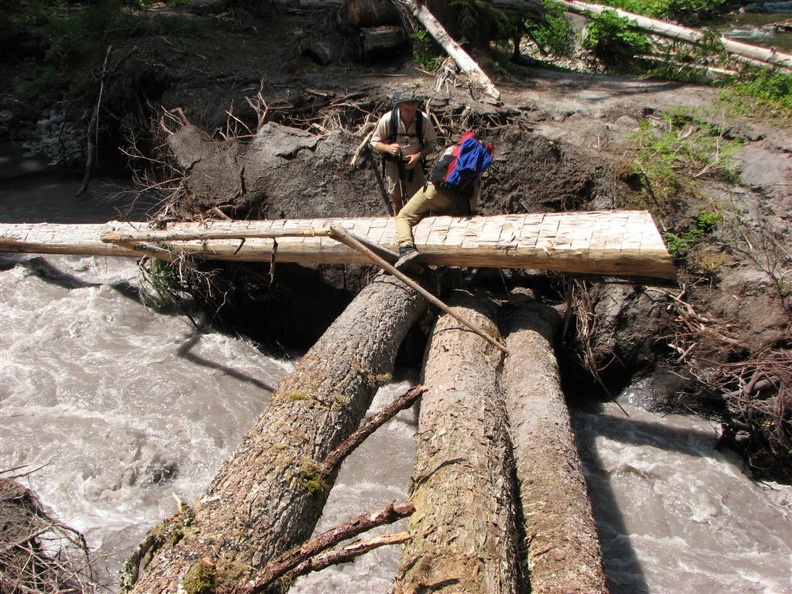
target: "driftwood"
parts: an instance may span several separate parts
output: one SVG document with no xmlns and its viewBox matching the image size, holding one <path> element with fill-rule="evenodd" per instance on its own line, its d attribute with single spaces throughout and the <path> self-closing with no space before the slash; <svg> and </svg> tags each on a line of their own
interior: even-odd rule
<svg viewBox="0 0 792 594">
<path fill-rule="evenodd" d="M 308 564 L 308 560 L 343 541 L 381 525 L 392 523 L 413 513 L 416 508 L 411 501 L 396 504 L 391 503 L 384 509 L 374 512 L 367 512 L 313 538 L 298 547 L 287 552 L 271 562 L 253 579 L 255 585 L 237 587 L 228 594 L 255 594 L 261 592 L 265 592 L 274 581 L 292 571 L 291 578 L 316 570 L 315 565 Z M 389 541 L 382 544 L 394 544 Z M 302 566 L 302 572 L 296 569 Z"/>
<path fill-rule="evenodd" d="M 614 11 L 620 16 L 627 19 L 636 26 L 651 33 L 694 44 L 701 44 L 707 41 L 707 36 L 702 32 L 670 23 L 660 21 L 604 5 L 586 3 L 575 0 L 558 0 L 559 4 L 569 11 L 580 15 L 593 14 L 600 14 L 606 11 Z M 725 51 L 736 56 L 765 64 L 792 70 L 792 55 L 784 53 L 771 49 L 735 41 L 722 36 L 718 39 Z"/>
<path fill-rule="evenodd" d="M 160 543 L 160 549 L 150 552 L 153 557 L 134 586 L 133 592 L 178 592 L 187 577 L 207 566 L 217 589 L 231 588 L 252 578 L 255 572 L 276 556 L 308 539 L 321 514 L 336 472 L 326 475 L 320 467 L 327 456 L 358 427 L 379 385 L 387 379 L 405 334 L 426 308 L 425 300 L 395 279 L 383 274 L 366 286 L 280 384 L 259 419 L 198 501 L 168 524 L 181 523 L 185 528 L 175 537 Z"/>
<path fill-rule="evenodd" d="M 454 317 L 444 314 L 438 318 L 427 349 L 424 371 L 424 382 L 428 389 L 422 398 L 418 430 L 418 441 L 411 497 L 416 507 L 409 524 L 411 539 L 406 543 L 395 584 L 395 594 L 439 591 L 472 594 L 516 593 L 520 573 L 517 563 L 517 521 L 513 504 L 513 469 L 503 396 L 499 386 L 499 371 L 502 355 L 476 335 L 459 326 Z M 461 316 L 473 319 L 491 332 L 496 332 L 491 303 L 458 290 L 450 299 Z"/>
<path fill-rule="evenodd" d="M 423 385 L 413 387 L 389 405 L 369 418 L 352 434 L 329 455 L 325 458 L 321 468 L 323 474 L 329 476 L 353 450 L 378 428 L 395 416 L 399 412 L 413 405 L 416 399 L 427 390 Z"/>
<path fill-rule="evenodd" d="M 412 0 L 410 5 L 414 16 L 443 48 L 469 78 L 474 85 L 483 91 L 492 100 L 496 102 L 500 100 L 500 93 L 489 78 L 478 65 L 460 46 L 457 42 L 453 40 L 442 25 L 432 14 L 423 3 Z"/>
<path fill-rule="evenodd" d="M 10 478 L 0 477 L 0 567 L 0 592 L 21 594 L 39 592 L 55 594 L 100 592 L 102 588 L 91 576 L 90 551 L 83 535 L 52 517 L 37 495 L 16 480 L 32 472 Z M 2 473 L 21 469 L 13 468 Z"/>
<path fill-rule="evenodd" d="M 503 323 L 508 345 L 513 354 L 506 359 L 503 372 L 503 383 L 516 464 L 516 469 L 527 545 L 527 558 L 532 594 L 564 594 L 569 592 L 602 593 L 608 592 L 603 569 L 601 551 L 567 410 L 560 384 L 560 376 L 552 344 L 561 323 L 560 315 L 553 309 L 518 295 L 524 302 L 506 317 Z"/>
</svg>

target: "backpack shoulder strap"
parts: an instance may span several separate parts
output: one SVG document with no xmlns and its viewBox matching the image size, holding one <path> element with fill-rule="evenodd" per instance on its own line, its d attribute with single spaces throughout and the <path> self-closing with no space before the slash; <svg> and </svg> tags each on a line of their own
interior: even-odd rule
<svg viewBox="0 0 792 594">
<path fill-rule="evenodd" d="M 425 145 L 424 140 L 423 134 L 424 114 L 420 109 L 416 113 L 416 133 L 419 143 L 420 148 L 423 149 Z"/>
<path fill-rule="evenodd" d="M 390 117 L 388 139 L 388 143 L 394 143 L 398 134 L 398 107 L 396 107 L 390 112 Z"/>
</svg>

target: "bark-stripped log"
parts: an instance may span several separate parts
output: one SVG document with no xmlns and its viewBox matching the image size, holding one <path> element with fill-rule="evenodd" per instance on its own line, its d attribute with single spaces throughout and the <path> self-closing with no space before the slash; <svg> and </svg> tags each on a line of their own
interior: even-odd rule
<svg viewBox="0 0 792 594">
<path fill-rule="evenodd" d="M 698 45 L 709 43 L 709 36 L 701 31 L 646 17 L 608 6 L 597 4 L 582 2 L 578 0 L 557 0 L 567 11 L 582 15 L 593 14 L 601 14 L 607 11 L 611 11 L 628 20 L 634 25 L 643 30 L 666 37 Z M 792 55 L 772 49 L 736 41 L 721 36 L 718 40 L 726 52 L 740 58 L 745 58 L 766 65 L 770 65 L 783 68 L 788 70 L 792 69 Z"/>
<path fill-rule="evenodd" d="M 408 330 L 425 309 L 426 301 L 395 278 L 382 274 L 366 287 L 282 381 L 258 421 L 194 506 L 176 520 L 186 527 L 162 545 L 133 589 L 139 593 L 178 592 L 197 572 L 216 589 L 228 589 L 244 582 L 272 558 L 309 538 L 320 515 L 336 473 L 325 477 L 319 468 L 326 456 L 359 426 L 378 386 L 392 370 L 397 351 Z"/>
<path fill-rule="evenodd" d="M 414 0 L 410 0 L 407 4 L 412 7 L 412 12 L 414 16 L 443 48 L 469 78 L 474 85 L 485 92 L 491 101 L 498 102 L 500 98 L 500 93 L 494 84 L 478 65 L 447 32 L 440 22 L 433 15 L 425 5 Z"/>
<path fill-rule="evenodd" d="M 410 540 L 405 546 L 394 590 L 396 594 L 441 592 L 445 593 L 494 594 L 515 592 L 519 577 L 516 548 L 516 523 L 513 502 L 513 466 L 499 375 L 502 353 L 482 338 L 459 324 L 452 316 L 445 314 L 438 319 L 428 346 L 424 370 L 424 381 L 427 391 L 422 398 L 418 431 L 418 442 L 411 497 L 417 509 L 410 519 Z M 496 335 L 490 304 L 458 290 L 450 299 L 460 314 Z"/>
<path fill-rule="evenodd" d="M 527 300 L 503 322 L 510 354 L 504 365 L 503 379 L 526 533 L 528 562 L 532 594 L 551 594 L 574 593 L 599 594 L 607 591 L 598 537 L 563 394 L 561 390 L 559 372 L 552 344 L 560 322 L 559 315 L 553 309 Z"/>
</svg>

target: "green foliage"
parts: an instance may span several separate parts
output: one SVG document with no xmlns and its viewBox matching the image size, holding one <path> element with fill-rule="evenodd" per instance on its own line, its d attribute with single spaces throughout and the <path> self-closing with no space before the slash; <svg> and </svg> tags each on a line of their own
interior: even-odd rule
<svg viewBox="0 0 792 594">
<path fill-rule="evenodd" d="M 706 235 L 712 233 L 717 227 L 722 220 L 722 215 L 717 212 L 701 210 L 697 216 L 688 227 L 675 232 L 671 231 L 666 232 L 663 237 L 669 252 L 676 259 L 686 257 L 687 253 L 697 244 L 703 240 Z"/>
<path fill-rule="evenodd" d="M 30 62 L 23 88 L 33 101 L 47 103 L 65 95 L 73 97 L 89 94 L 96 85 L 91 71 L 98 56 L 104 56 L 105 36 L 116 13 L 116 3 L 109 0 L 93 3 L 84 7 L 71 7 L 61 1 L 35 0 L 17 7 L 13 20 L 17 34 L 34 35 L 47 40 L 43 60 Z"/>
<path fill-rule="evenodd" d="M 623 71 L 627 70 L 636 55 L 649 52 L 651 48 L 650 40 L 625 18 L 619 16 L 615 11 L 607 10 L 601 14 L 594 16 L 587 27 L 581 44 L 584 48 L 592 51 L 597 58 L 607 67 Z"/>
<path fill-rule="evenodd" d="M 545 17 L 545 22 L 538 22 L 531 20 L 525 20 L 523 24 L 528 34 L 537 44 L 543 52 L 563 56 L 570 55 L 574 48 L 572 27 L 563 7 L 553 0 L 541 0 L 546 10 Z"/>
<path fill-rule="evenodd" d="M 634 166 L 635 171 L 645 182 L 656 208 L 663 209 L 675 198 L 682 188 L 689 186 L 691 178 L 718 176 L 731 181 L 736 175 L 730 158 L 741 145 L 739 140 L 725 138 L 720 129 L 709 123 L 698 120 L 683 109 L 664 113 L 661 120 L 643 120 L 638 128 L 628 138 L 637 144 L 637 155 Z"/>
<path fill-rule="evenodd" d="M 746 116 L 756 111 L 756 107 L 763 108 L 772 115 L 787 120 L 792 117 L 792 74 L 777 71 L 764 68 L 749 68 L 738 79 L 733 81 L 723 95 L 723 101 L 733 106 L 736 111 L 744 110 Z"/>
<path fill-rule="evenodd" d="M 16 13 L 14 19 L 15 24 L 22 27 L 29 26 L 35 27 L 45 25 L 49 22 L 49 18 L 52 12 L 53 5 L 41 0 L 35 0 L 26 5 L 17 5 L 15 9 Z M 57 8 L 61 5 L 55 5 Z M 5 13 L 9 15 L 14 13 Z"/>
<path fill-rule="evenodd" d="M 411 36 L 413 51 L 413 57 L 425 70 L 432 72 L 438 69 L 443 60 L 443 53 L 442 49 L 426 30 L 420 29 L 412 33 Z"/>
<path fill-rule="evenodd" d="M 725 66 L 728 61 L 728 57 L 718 35 L 710 31 L 704 30 L 704 34 L 700 42 L 696 44 L 691 44 L 663 39 L 656 42 L 653 53 L 658 59 L 650 62 L 651 66 L 646 72 L 647 75 L 680 82 L 704 84 L 712 84 L 716 76 L 707 68 L 711 66 Z"/>
<path fill-rule="evenodd" d="M 28 62 L 30 64 L 28 71 L 36 74 L 26 81 L 22 83 L 21 87 L 26 95 L 33 97 L 45 97 L 61 84 L 61 77 L 56 67 L 52 65 L 45 66 L 37 71 L 34 63 Z"/>
<path fill-rule="evenodd" d="M 506 18 L 504 14 L 496 9 L 489 3 L 482 0 L 451 0 L 449 4 L 458 10 L 457 24 L 458 26 L 458 34 L 468 40 L 479 40 L 481 25 L 491 19 L 495 21 Z"/>
<path fill-rule="evenodd" d="M 156 258 L 150 258 L 141 262 L 140 268 L 145 285 L 152 290 L 143 293 L 143 299 L 146 306 L 161 312 L 179 310 L 183 299 L 188 293 L 190 288 L 186 279 L 190 276 L 178 262 L 171 262 Z"/>
<path fill-rule="evenodd" d="M 43 31 L 49 43 L 45 51 L 43 64 L 31 64 L 25 91 L 36 98 L 52 100 L 55 94 L 79 97 L 92 94 L 95 90 L 96 82 L 93 72 L 98 68 L 97 61 L 103 59 L 113 37 L 124 36 L 181 34 L 198 37 L 202 31 L 196 20 L 176 15 L 140 13 L 137 9 L 144 8 L 153 2 L 133 0 L 98 0 L 78 6 L 64 0 L 33 0 L 16 6 L 13 12 L 5 13 L 0 22 L 7 21 L 5 29 L 21 32 Z"/>
<path fill-rule="evenodd" d="M 114 19 L 116 14 L 115 6 L 107 2 L 93 5 L 83 10 L 71 11 L 65 11 L 50 20 L 48 25 L 52 32 L 52 42 L 46 56 L 46 62 L 67 69 L 80 66 L 86 62 L 94 59 L 96 55 L 103 55 L 102 48 L 103 38 Z"/>
<path fill-rule="evenodd" d="M 670 19 L 679 23 L 694 24 L 710 19 L 727 9 L 729 2 L 725 0 L 603 0 L 603 4 L 637 14 L 659 19 Z"/>
</svg>

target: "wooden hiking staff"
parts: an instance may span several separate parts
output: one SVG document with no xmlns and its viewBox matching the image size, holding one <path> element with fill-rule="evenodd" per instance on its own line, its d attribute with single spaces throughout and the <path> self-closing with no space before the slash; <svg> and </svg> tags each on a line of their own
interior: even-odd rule
<svg viewBox="0 0 792 594">
<path fill-rule="evenodd" d="M 509 351 L 505 346 L 487 334 L 480 328 L 457 313 L 412 279 L 397 269 L 391 264 L 368 248 L 357 238 L 339 226 L 331 226 L 329 233 L 330 237 L 367 256 L 379 266 L 410 287 L 418 292 L 431 303 L 464 325 L 508 355 Z"/>
</svg>

